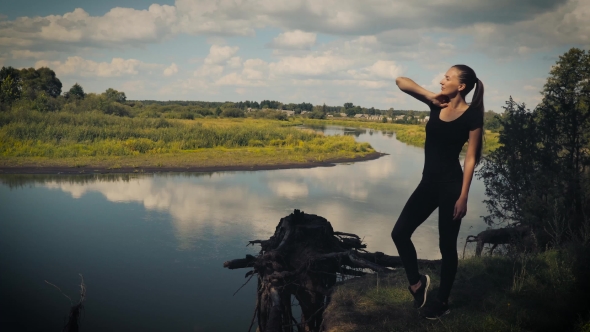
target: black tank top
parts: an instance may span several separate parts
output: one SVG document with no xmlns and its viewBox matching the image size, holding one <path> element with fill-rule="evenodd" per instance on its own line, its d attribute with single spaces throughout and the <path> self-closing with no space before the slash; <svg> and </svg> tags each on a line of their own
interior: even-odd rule
<svg viewBox="0 0 590 332">
<path fill-rule="evenodd" d="M 426 125 L 425 158 L 423 173 L 423 179 L 428 181 L 443 182 L 462 181 L 463 173 L 459 160 L 459 155 L 464 145 L 467 141 L 469 137 L 469 131 L 474 130 L 483 126 L 483 114 L 474 110 L 471 106 L 455 120 L 446 122 L 440 119 L 441 108 L 430 103 L 430 118 Z"/>
</svg>

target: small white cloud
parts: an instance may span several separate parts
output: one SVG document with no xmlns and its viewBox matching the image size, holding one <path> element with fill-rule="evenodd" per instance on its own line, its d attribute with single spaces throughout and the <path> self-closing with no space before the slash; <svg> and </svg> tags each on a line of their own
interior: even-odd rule
<svg viewBox="0 0 590 332">
<path fill-rule="evenodd" d="M 178 68 L 176 64 L 174 63 L 171 64 L 171 65 L 164 70 L 163 75 L 168 77 L 173 75 L 177 73 L 178 72 Z"/>
<path fill-rule="evenodd" d="M 231 58 L 239 49 L 236 45 L 235 47 L 227 46 L 211 45 L 209 55 L 205 58 L 204 63 L 208 65 L 221 64 L 225 62 Z"/>
<path fill-rule="evenodd" d="M 194 76 L 197 77 L 211 77 L 218 76 L 222 74 L 224 70 L 224 67 L 220 65 L 203 65 L 203 66 L 199 68 L 194 72 Z"/>
<path fill-rule="evenodd" d="M 276 37 L 267 46 L 271 48 L 278 49 L 310 49 L 316 42 L 316 33 L 312 33 L 306 32 L 299 30 L 285 32 L 280 34 Z"/>
</svg>

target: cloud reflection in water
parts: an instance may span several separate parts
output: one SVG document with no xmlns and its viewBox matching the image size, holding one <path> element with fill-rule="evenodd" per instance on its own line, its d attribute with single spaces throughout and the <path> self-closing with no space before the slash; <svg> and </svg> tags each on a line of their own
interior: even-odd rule
<svg viewBox="0 0 590 332">
<path fill-rule="evenodd" d="M 244 242 L 256 238 L 266 238 L 272 234 L 279 219 L 289 214 L 296 208 L 328 218 L 335 230 L 355 233 L 362 237 L 371 251 L 382 251 L 396 256 L 397 252 L 389 235 L 406 201 L 420 181 L 423 158 L 423 149 L 408 146 L 386 135 L 360 134 L 358 140 L 370 142 L 376 149 L 391 154 L 376 160 L 318 168 L 247 172 L 213 173 L 208 176 L 174 175 L 137 175 L 126 181 L 102 181 L 99 175 L 94 180 L 81 183 L 53 179 L 43 183 L 45 187 L 70 193 L 74 199 L 90 192 L 99 192 L 110 202 L 138 202 L 148 210 L 166 211 L 170 214 L 181 249 L 191 249 L 206 226 L 222 242 L 229 236 L 235 239 L 235 226 L 252 230 L 249 234 L 238 234 Z M 485 206 L 481 202 L 485 197 L 483 184 L 474 178 L 468 204 L 468 216 L 464 218 L 459 243 L 461 248 L 465 236 L 485 229 L 485 225 L 479 216 L 485 214 Z M 430 217 L 415 233 L 413 239 L 420 258 L 439 258 L 437 220 L 439 211 L 435 211 Z"/>
</svg>

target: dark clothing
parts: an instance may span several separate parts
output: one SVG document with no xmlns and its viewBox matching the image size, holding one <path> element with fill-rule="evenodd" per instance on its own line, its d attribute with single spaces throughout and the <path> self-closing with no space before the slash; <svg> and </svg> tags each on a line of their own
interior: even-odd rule
<svg viewBox="0 0 590 332">
<path fill-rule="evenodd" d="M 463 174 L 461 166 L 458 158 L 462 148 L 469 138 L 469 131 L 483 126 L 483 116 L 481 112 L 477 112 L 471 106 L 455 120 L 447 122 L 440 119 L 441 108 L 437 107 L 430 103 L 430 118 L 426 125 L 425 156 L 423 175 L 424 178 L 430 181 L 441 182 L 461 181 Z"/>
<path fill-rule="evenodd" d="M 483 123 L 483 116 L 470 107 L 457 119 L 447 122 L 439 118 L 441 108 L 437 107 L 430 103 L 430 118 L 426 126 L 425 159 L 422 179 L 404 207 L 393 229 L 391 235 L 404 266 L 410 284 L 416 284 L 420 278 L 417 262 L 417 256 L 415 248 L 411 240 L 411 236 L 418 226 L 422 224 L 438 206 L 439 212 L 439 245 L 442 257 L 441 280 L 438 297 L 443 302 L 447 302 L 454 280 L 458 264 L 457 241 L 461 220 L 453 220 L 454 208 L 461 193 L 463 180 L 463 173 L 459 160 L 459 155 L 463 146 L 469 137 L 469 131 L 481 127 Z"/>
<path fill-rule="evenodd" d="M 457 238 L 462 220 L 453 220 L 454 206 L 461 193 L 462 182 L 430 182 L 422 180 L 408 200 L 399 217 L 391 234 L 405 269 L 410 284 L 416 284 L 420 278 L 418 270 L 416 250 L 411 240 L 411 236 L 418 226 L 422 224 L 438 206 L 439 210 L 438 226 L 439 230 L 439 245 L 442 256 L 441 281 L 438 297 L 442 301 L 446 303 L 455 277 L 458 262 L 457 245 Z"/>
</svg>

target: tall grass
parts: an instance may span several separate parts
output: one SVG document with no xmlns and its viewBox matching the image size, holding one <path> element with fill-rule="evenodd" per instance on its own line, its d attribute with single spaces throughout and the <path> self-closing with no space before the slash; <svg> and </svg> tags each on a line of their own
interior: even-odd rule
<svg viewBox="0 0 590 332">
<path fill-rule="evenodd" d="M 367 153 L 373 151 L 369 144 L 355 142 L 353 138 L 344 136 L 330 137 L 313 132 L 300 130 L 292 127 L 289 122 L 268 120 L 242 119 L 169 120 L 161 118 L 130 118 L 104 114 L 100 112 L 73 113 L 67 112 L 43 113 L 36 111 L 13 111 L 0 114 L 0 155 L 7 157 L 36 157 L 61 158 L 87 156 L 120 156 L 185 152 L 213 148 L 271 147 L 290 149 L 301 152 L 329 152 L 342 151 Z"/>
</svg>

